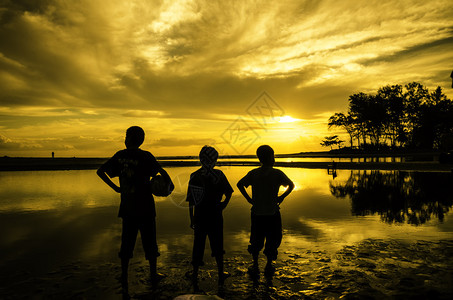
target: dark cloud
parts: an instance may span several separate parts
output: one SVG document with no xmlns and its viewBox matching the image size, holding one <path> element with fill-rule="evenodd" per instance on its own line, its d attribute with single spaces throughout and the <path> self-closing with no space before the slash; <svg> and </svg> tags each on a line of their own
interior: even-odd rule
<svg viewBox="0 0 453 300">
<path fill-rule="evenodd" d="M 432 58 L 433 62 L 436 62 L 436 57 L 432 54 L 440 52 L 448 52 L 451 48 L 452 43 L 453 45 L 453 27 L 448 30 L 450 36 L 445 38 L 438 39 L 431 42 L 420 44 L 415 45 L 388 55 L 383 55 L 375 58 L 369 59 L 364 59 L 359 62 L 365 65 L 369 65 L 374 63 L 385 62 L 397 62 L 402 59 L 413 59 L 415 60 L 421 56 L 428 56 Z"/>
</svg>

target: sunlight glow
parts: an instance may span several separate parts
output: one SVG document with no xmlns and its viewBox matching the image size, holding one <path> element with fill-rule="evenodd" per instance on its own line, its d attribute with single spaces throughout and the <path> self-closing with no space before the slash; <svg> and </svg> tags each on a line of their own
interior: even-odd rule
<svg viewBox="0 0 453 300">
<path fill-rule="evenodd" d="M 300 119 L 294 118 L 290 116 L 286 115 L 279 118 L 279 120 L 280 123 L 290 123 L 300 121 Z"/>
</svg>

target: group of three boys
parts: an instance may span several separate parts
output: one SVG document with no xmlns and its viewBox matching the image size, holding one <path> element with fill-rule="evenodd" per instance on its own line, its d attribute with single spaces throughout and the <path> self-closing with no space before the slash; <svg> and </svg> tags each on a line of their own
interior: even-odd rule
<svg viewBox="0 0 453 300">
<path fill-rule="evenodd" d="M 115 191 L 121 194 L 119 213 L 123 223 L 119 256 L 121 260 L 122 270 L 122 283 L 127 286 L 129 261 L 132 256 L 138 232 L 139 230 L 146 258 L 149 262 L 151 279 L 156 282 L 164 276 L 157 272 L 157 259 L 159 255 L 156 237 L 155 206 L 150 185 L 150 178 L 160 174 L 167 182 L 171 182 L 169 175 L 160 165 L 152 154 L 139 148 L 143 142 L 145 134 L 142 128 L 135 125 L 127 129 L 125 141 L 126 149 L 119 151 L 96 171 L 98 176 Z M 274 168 L 274 151 L 270 146 L 264 145 L 257 148 L 257 155 L 262 166 L 252 170 L 237 183 L 238 189 L 252 206 L 251 211 L 251 232 L 248 250 L 253 258 L 253 263 L 249 270 L 251 274 L 259 274 L 258 261 L 259 253 L 263 247 L 267 260 L 265 275 L 272 275 L 275 270 L 271 262 L 277 259 L 278 249 L 282 239 L 282 225 L 279 206 L 294 188 L 293 182 L 280 170 Z M 212 254 L 217 263 L 219 275 L 218 281 L 221 285 L 229 275 L 223 268 L 224 249 L 223 244 L 223 220 L 222 211 L 227 206 L 233 192 L 232 188 L 223 172 L 214 168 L 219 154 L 213 147 L 205 146 L 201 149 L 199 157 L 202 167 L 191 174 L 188 186 L 187 199 L 189 203 L 190 226 L 194 231 L 194 240 L 192 258 L 193 271 L 192 278 L 196 283 L 199 267 L 203 265 L 203 259 L 206 237 L 209 238 Z M 278 195 L 280 186 L 288 186 L 284 194 Z M 252 197 L 245 191 L 248 186 L 252 186 Z M 110 178 L 119 177 L 119 187 Z"/>
</svg>

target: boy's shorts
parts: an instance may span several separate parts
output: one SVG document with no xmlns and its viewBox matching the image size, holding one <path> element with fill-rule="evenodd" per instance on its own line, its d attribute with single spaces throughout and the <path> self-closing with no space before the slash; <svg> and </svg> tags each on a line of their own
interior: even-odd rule
<svg viewBox="0 0 453 300">
<path fill-rule="evenodd" d="M 271 260 L 276 260 L 278 254 L 278 250 L 277 250 L 281 243 L 282 237 L 282 228 L 281 215 L 279 210 L 273 215 L 259 215 L 251 214 L 251 227 L 250 244 L 248 247 L 248 252 L 255 256 L 258 255 L 262 248 L 264 247 L 263 253 Z"/>
<path fill-rule="evenodd" d="M 121 249 L 120 247 L 119 257 L 128 259 L 133 257 L 133 252 L 135 245 L 138 232 L 139 230 L 141 237 L 142 243 L 145 253 L 145 257 L 147 260 L 158 257 L 159 255 L 156 237 L 156 228 L 155 217 L 123 217 L 122 236 Z"/>
<path fill-rule="evenodd" d="M 223 218 L 221 214 L 213 218 L 206 219 L 200 218 L 196 218 L 194 221 L 195 228 L 194 231 L 194 240 L 192 258 L 192 265 L 196 266 L 200 266 L 204 265 L 203 259 L 206 240 L 207 236 L 209 239 L 211 251 L 212 251 L 211 256 L 216 257 L 222 256 L 225 252 L 223 248 Z"/>
</svg>

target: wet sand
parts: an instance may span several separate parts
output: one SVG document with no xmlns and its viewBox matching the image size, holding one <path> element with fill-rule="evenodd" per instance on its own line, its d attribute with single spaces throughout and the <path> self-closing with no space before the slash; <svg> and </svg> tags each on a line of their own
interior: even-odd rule
<svg viewBox="0 0 453 300">
<path fill-rule="evenodd" d="M 263 274 L 257 279 L 253 279 L 246 273 L 250 257 L 242 252 L 228 254 L 225 258 L 225 269 L 231 273 L 223 288 L 218 288 L 215 262 L 210 258 L 206 260 L 206 265 L 201 269 L 199 287 L 203 295 L 216 295 L 225 299 L 453 299 L 453 240 L 444 240 L 436 242 L 421 242 L 408 243 L 400 241 L 365 240 L 360 243 L 346 246 L 339 250 L 330 252 L 319 248 L 307 249 L 302 252 L 285 251 L 280 256 L 276 264 L 277 270 L 273 278 L 266 278 Z M 78 261 L 61 267 L 42 276 L 32 278 L 29 273 L 13 274 L 6 279 L 10 284 L 1 288 L 2 299 L 120 299 L 124 296 L 119 282 L 120 268 L 118 262 L 108 261 L 93 263 Z M 189 258 L 183 253 L 163 254 L 160 261 L 167 261 L 168 265 L 164 266 L 159 262 L 159 270 L 168 276 L 157 284 L 152 285 L 148 279 L 149 271 L 145 260 L 134 260 L 130 268 L 129 295 L 132 299 L 172 299 L 180 295 L 194 293 L 194 289 L 185 273 L 190 270 Z M 261 264 L 261 272 L 265 263 L 263 258 Z"/>
</svg>

